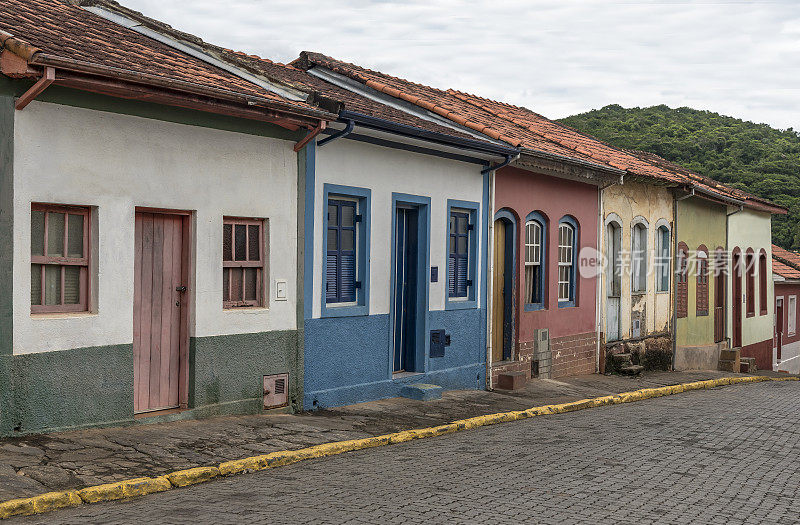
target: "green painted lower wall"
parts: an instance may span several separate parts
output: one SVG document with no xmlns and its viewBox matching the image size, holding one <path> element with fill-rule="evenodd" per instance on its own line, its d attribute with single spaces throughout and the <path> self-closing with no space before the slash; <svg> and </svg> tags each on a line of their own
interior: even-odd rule
<svg viewBox="0 0 800 525">
<path fill-rule="evenodd" d="M 707 348 L 711 353 L 717 349 L 714 343 L 714 297 L 715 291 L 714 270 L 714 253 L 717 247 L 726 248 L 727 215 L 725 207 L 700 198 L 692 198 L 677 202 L 676 211 L 676 242 L 685 242 L 692 257 L 702 244 L 708 249 L 709 259 L 709 278 L 708 283 L 709 305 L 708 315 L 697 315 L 697 275 L 690 261 L 688 281 L 688 317 L 676 319 L 676 344 L 678 348 L 682 347 Z"/>
<path fill-rule="evenodd" d="M 0 431 L 3 435 L 52 431 L 76 427 L 117 424 L 133 419 L 133 345 L 122 345 L 84 348 L 63 351 L 11 356 L 11 391 L 10 402 L 4 406 Z"/>
<path fill-rule="evenodd" d="M 177 419 L 184 419 L 248 413 L 261 413 L 262 407 L 263 375 L 289 372 L 291 379 L 296 377 L 297 331 L 274 332 L 195 338 L 190 341 L 190 410 L 168 416 L 153 418 L 133 419 L 133 346 L 129 344 L 0 357 L 0 379 L 4 393 L 0 407 L 0 436 L 50 432 L 78 428 L 141 424 Z M 290 410 L 299 405 L 303 392 L 291 387 L 296 383 L 290 380 Z"/>
<path fill-rule="evenodd" d="M 254 410 L 242 409 L 248 412 L 261 410 L 263 391 L 263 376 L 289 372 L 291 386 L 297 370 L 296 351 L 298 338 L 296 331 L 276 331 L 259 333 L 191 338 L 190 347 L 190 392 L 189 407 L 196 410 L 203 407 L 218 406 L 220 414 L 227 413 L 226 405 L 248 401 L 253 404 Z M 302 399 L 302 392 L 290 388 L 290 403 L 296 406 Z"/>
</svg>

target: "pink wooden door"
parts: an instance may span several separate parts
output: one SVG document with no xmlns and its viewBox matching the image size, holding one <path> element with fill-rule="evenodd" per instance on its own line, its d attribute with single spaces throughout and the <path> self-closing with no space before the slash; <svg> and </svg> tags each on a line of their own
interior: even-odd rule
<svg viewBox="0 0 800 525">
<path fill-rule="evenodd" d="M 179 391 L 181 360 L 183 305 L 186 294 L 179 290 L 186 284 L 181 279 L 187 274 L 184 270 L 184 217 L 179 215 L 137 212 L 135 220 L 134 347 L 134 412 L 144 412 L 174 408 L 180 406 Z"/>
</svg>

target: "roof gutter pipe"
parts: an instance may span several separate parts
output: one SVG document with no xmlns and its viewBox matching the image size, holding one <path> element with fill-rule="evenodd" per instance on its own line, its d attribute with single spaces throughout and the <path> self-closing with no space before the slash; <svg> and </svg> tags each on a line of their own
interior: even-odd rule
<svg viewBox="0 0 800 525">
<path fill-rule="evenodd" d="M 490 172 L 498 170 L 506 166 L 520 158 L 520 153 L 517 153 L 513 155 L 510 154 L 506 156 L 505 160 L 501 163 L 497 165 L 493 166 L 490 165 L 483 169 L 481 172 L 482 175 L 486 175 Z"/>
<path fill-rule="evenodd" d="M 320 140 L 317 144 L 320 147 L 334 140 L 348 136 L 353 131 L 355 124 L 355 120 L 348 120 L 345 128 L 335 133 L 330 136 Z"/>
<path fill-rule="evenodd" d="M 304 138 L 297 142 L 293 148 L 294 152 L 299 152 L 302 148 L 317 136 L 322 131 L 327 127 L 327 121 L 320 121 L 317 127 L 310 131 Z"/>
<path fill-rule="evenodd" d="M 15 106 L 15 110 L 22 110 L 40 94 L 55 81 L 55 68 L 51 67 L 45 67 L 44 73 L 41 78 L 16 101 Z"/>
</svg>

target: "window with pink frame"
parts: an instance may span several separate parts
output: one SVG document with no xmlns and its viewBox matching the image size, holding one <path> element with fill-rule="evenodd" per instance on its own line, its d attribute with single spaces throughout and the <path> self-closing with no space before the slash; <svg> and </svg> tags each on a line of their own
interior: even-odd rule
<svg viewBox="0 0 800 525">
<path fill-rule="evenodd" d="M 225 217 L 223 223 L 223 308 L 255 307 L 264 306 L 263 279 L 265 250 L 264 245 L 264 227 L 265 221 L 260 219 L 251 219 L 229 218 Z"/>
<path fill-rule="evenodd" d="M 89 229 L 90 209 L 86 207 L 55 205 L 33 204 L 31 210 L 31 313 L 40 313 L 83 312 L 88 310 L 89 282 Z"/>
</svg>

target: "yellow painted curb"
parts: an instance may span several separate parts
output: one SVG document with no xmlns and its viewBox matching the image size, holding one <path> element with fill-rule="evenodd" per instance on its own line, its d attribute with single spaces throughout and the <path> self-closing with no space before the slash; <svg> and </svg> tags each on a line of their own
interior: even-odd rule
<svg viewBox="0 0 800 525">
<path fill-rule="evenodd" d="M 173 472 L 166 475 L 166 477 L 171 484 L 176 487 L 182 487 L 205 482 L 217 477 L 220 473 L 219 469 L 216 467 L 198 467 L 194 468 Z"/>
<path fill-rule="evenodd" d="M 799 381 L 800 377 L 745 376 L 741 377 L 729 377 L 654 388 L 650 388 L 553 405 L 533 407 L 526 410 L 505 412 L 473 417 L 438 426 L 404 431 L 368 438 L 327 443 L 296 450 L 287 450 L 225 462 L 216 467 L 198 467 L 175 472 L 155 478 L 143 477 L 89 487 L 76 491 L 52 492 L 29 498 L 15 499 L 0 503 L 0 519 L 42 513 L 78 505 L 130 498 L 206 482 L 218 477 L 279 467 L 307 460 L 375 447 L 444 435 L 489 425 L 521 420 L 539 416 L 564 413 L 602 406 L 626 403 L 676 394 L 692 390 L 712 388 L 735 384 L 769 381 Z"/>
</svg>

